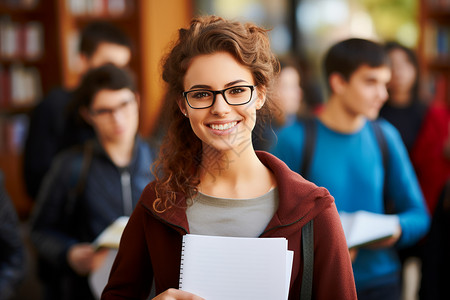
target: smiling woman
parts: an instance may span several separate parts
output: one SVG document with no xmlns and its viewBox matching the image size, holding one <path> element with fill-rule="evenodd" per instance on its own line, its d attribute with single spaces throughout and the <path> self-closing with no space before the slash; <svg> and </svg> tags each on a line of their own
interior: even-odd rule
<svg viewBox="0 0 450 300">
<path fill-rule="evenodd" d="M 157 299 L 202 299 L 203 295 L 196 295 L 177 289 L 180 270 L 182 238 L 187 233 L 218 236 L 254 237 L 285 237 L 288 241 L 289 249 L 295 251 L 289 293 L 289 300 L 299 299 L 302 285 L 303 258 L 301 254 L 302 226 L 314 223 L 314 240 L 311 245 L 314 249 L 314 276 L 311 288 L 315 299 L 357 299 L 349 255 L 344 235 L 332 197 L 326 189 L 317 187 L 289 169 L 284 163 L 266 152 L 255 152 L 252 142 L 252 131 L 261 114 L 270 107 L 271 82 L 279 68 L 277 60 L 270 49 L 267 31 L 253 24 L 228 21 L 214 16 L 195 18 L 188 29 L 180 29 L 178 40 L 164 60 L 163 77 L 167 84 L 167 102 L 170 125 L 154 169 L 156 180 L 147 186 L 124 232 L 118 254 L 102 299 L 147 299 L 154 278 Z"/>
<path fill-rule="evenodd" d="M 202 148 L 211 146 L 218 151 L 217 155 L 224 155 L 235 158 L 233 153 L 226 154 L 222 151 L 231 150 L 242 155 L 248 151 L 250 155 L 254 155 L 253 149 L 249 146 L 251 142 L 251 132 L 255 126 L 256 116 L 256 110 L 263 106 L 265 99 L 265 90 L 257 87 L 253 94 L 253 77 L 249 69 L 235 60 L 233 56 L 225 52 L 218 52 L 213 54 L 200 55 L 192 59 L 190 66 L 184 78 L 184 86 L 189 90 L 185 94 L 186 103 L 179 101 L 180 109 L 187 114 L 193 131 L 202 142 Z M 219 91 L 207 90 L 198 90 L 199 86 L 208 87 Z M 202 167 L 210 168 L 205 165 L 206 157 L 202 162 Z M 216 164 L 212 160 L 209 164 Z M 269 179 L 269 187 L 271 186 Z"/>
</svg>

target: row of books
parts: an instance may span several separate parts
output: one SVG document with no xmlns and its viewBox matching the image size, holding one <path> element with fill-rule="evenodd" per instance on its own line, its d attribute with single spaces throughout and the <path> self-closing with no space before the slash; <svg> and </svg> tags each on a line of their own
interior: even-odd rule
<svg viewBox="0 0 450 300">
<path fill-rule="evenodd" d="M 425 55 L 429 60 L 437 62 L 442 61 L 450 61 L 450 26 L 448 25 L 445 26 L 434 22 L 429 22 L 425 28 L 426 32 L 426 40 L 424 41 L 425 45 Z"/>
<path fill-rule="evenodd" d="M 40 74 L 36 67 L 28 67 L 18 64 L 13 64 L 7 67 L 0 65 L 0 107 L 14 107 L 27 106 L 31 105 L 42 97 L 42 90 Z"/>
<path fill-rule="evenodd" d="M 2 17 L 0 20 L 0 58 L 4 60 L 24 59 L 29 60 L 35 60 L 40 58 L 44 52 L 44 32 L 42 24 L 36 21 L 31 21 L 24 23 L 22 23 L 11 21 L 9 17 Z"/>
<path fill-rule="evenodd" d="M 0 117 L 0 152 L 5 153 L 16 153 L 18 154 L 22 153 L 24 146 L 29 124 L 29 119 L 27 115 L 23 114 L 17 114 L 17 115 L 6 117 Z"/>
<path fill-rule="evenodd" d="M 40 2 L 40 0 L 0 0 L 0 4 L 15 9 L 32 9 L 36 7 Z"/>
<path fill-rule="evenodd" d="M 81 15 L 104 16 L 119 16 L 124 14 L 128 12 L 132 9 L 133 4 L 133 0 L 67 0 L 69 12 L 74 15 Z"/>
</svg>

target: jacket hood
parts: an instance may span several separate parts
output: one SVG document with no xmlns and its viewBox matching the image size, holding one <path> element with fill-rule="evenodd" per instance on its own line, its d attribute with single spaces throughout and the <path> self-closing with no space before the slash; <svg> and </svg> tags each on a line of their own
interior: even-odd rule
<svg viewBox="0 0 450 300">
<path fill-rule="evenodd" d="M 326 188 L 319 187 L 305 179 L 297 173 L 293 171 L 283 162 L 271 154 L 261 151 L 255 151 L 261 162 L 274 173 L 277 183 L 279 195 L 279 204 L 278 209 L 266 228 L 263 234 L 276 228 L 290 225 L 301 221 L 301 227 L 308 222 L 329 206 L 333 204 L 334 200 Z M 189 233 L 189 228 L 185 212 L 186 204 L 186 200 L 184 196 L 180 195 L 177 199 L 178 206 L 174 206 L 162 212 L 157 212 L 154 208 L 153 204 L 156 199 L 154 187 L 154 182 L 151 182 L 144 190 L 141 196 L 140 204 L 142 205 L 157 218 L 167 223 L 183 233 Z"/>
</svg>

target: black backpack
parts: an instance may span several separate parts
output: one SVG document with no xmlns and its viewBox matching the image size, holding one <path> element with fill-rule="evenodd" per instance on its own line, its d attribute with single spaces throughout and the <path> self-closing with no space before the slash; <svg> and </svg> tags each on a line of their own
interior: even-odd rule
<svg viewBox="0 0 450 300">
<path fill-rule="evenodd" d="M 308 118 L 302 120 L 305 129 L 304 148 L 301 166 L 300 165 L 299 172 L 303 177 L 307 179 L 310 171 L 310 166 L 314 152 L 316 142 L 316 138 L 317 124 L 315 118 Z M 388 172 L 389 164 L 389 151 L 386 140 L 382 131 L 381 126 L 378 119 L 375 121 L 369 121 L 373 129 L 380 149 L 382 154 L 383 164 L 385 172 L 383 188 L 384 201 L 385 213 L 388 214 L 394 213 L 394 203 L 389 199 L 387 191 L 387 182 L 389 171 Z"/>
</svg>

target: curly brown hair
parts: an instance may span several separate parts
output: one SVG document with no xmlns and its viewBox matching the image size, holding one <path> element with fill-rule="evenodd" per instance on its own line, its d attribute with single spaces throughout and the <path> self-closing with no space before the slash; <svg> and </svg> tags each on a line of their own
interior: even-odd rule
<svg viewBox="0 0 450 300">
<path fill-rule="evenodd" d="M 156 180 L 155 187 L 157 198 L 154 204 L 155 210 L 162 212 L 175 205 L 182 205 L 175 202 L 176 194 L 181 194 L 191 199 L 197 192 L 197 187 L 200 182 L 199 175 L 202 153 L 202 144 L 191 128 L 189 121 L 180 111 L 178 104 L 185 105 L 182 97 L 184 77 L 191 61 L 196 56 L 221 52 L 226 52 L 230 54 L 241 64 L 247 67 L 251 71 L 255 84 L 258 88 L 266 90 L 266 104 L 264 108 L 258 111 L 258 115 L 270 113 L 270 88 L 272 81 L 279 69 L 279 63 L 271 50 L 267 31 L 251 23 L 242 23 L 228 20 L 215 16 L 205 16 L 192 19 L 189 29 L 180 29 L 178 38 L 172 46 L 170 51 L 162 61 L 162 78 L 167 84 L 167 92 L 164 105 L 166 114 L 165 119 L 170 121 L 167 134 L 161 146 L 159 158 L 155 163 L 153 169 Z"/>
</svg>

